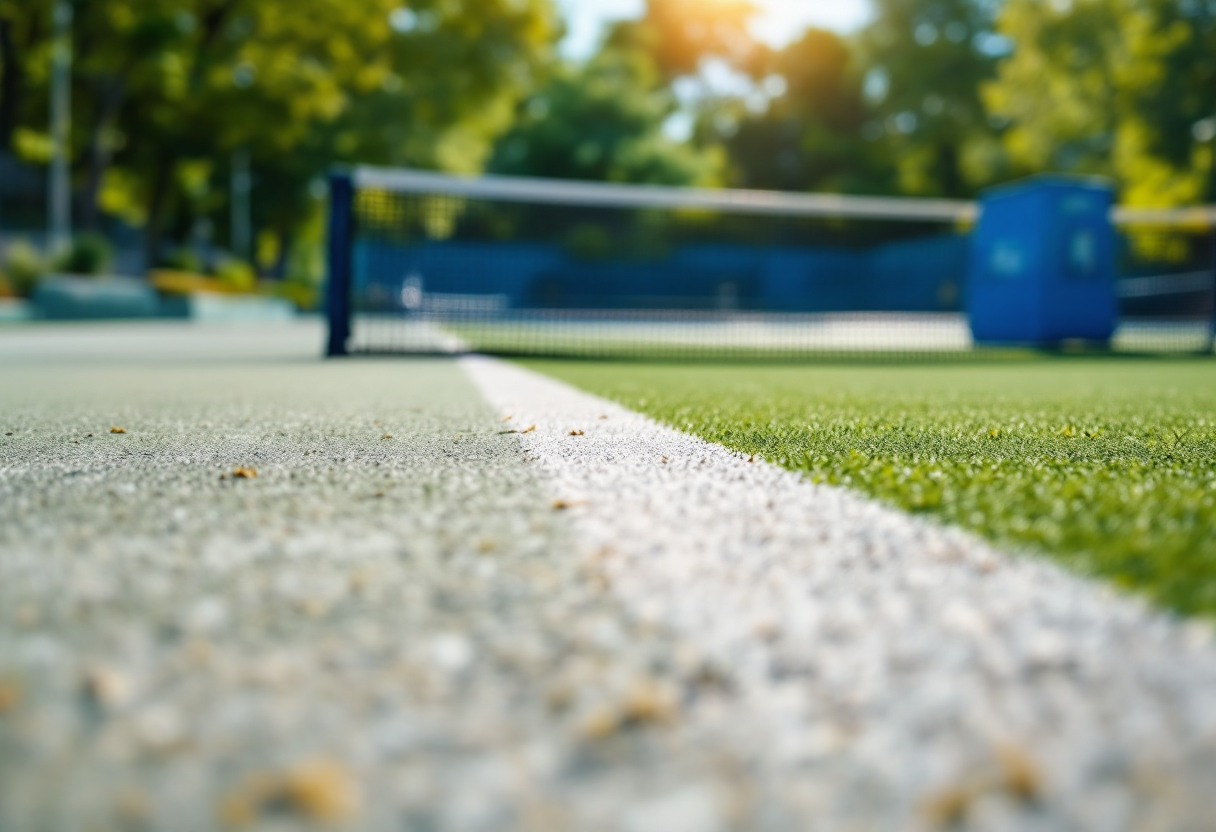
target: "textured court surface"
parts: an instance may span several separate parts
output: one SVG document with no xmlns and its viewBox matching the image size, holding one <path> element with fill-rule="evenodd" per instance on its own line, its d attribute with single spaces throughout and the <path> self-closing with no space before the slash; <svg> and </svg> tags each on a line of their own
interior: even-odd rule
<svg viewBox="0 0 1216 832">
<path fill-rule="evenodd" d="M 984 829 L 1204 829 L 1216 815 L 1216 713 L 1209 694 L 1216 681 L 1216 649 L 1204 624 L 1179 627 L 1161 615 L 1036 559 L 1006 557 L 967 534 L 938 527 L 832 487 L 810 485 L 800 477 L 651 422 L 631 411 L 514 366 L 468 358 L 471 375 L 512 424 L 537 427 L 521 436 L 525 450 L 556 498 L 568 502 L 578 541 L 598 548 L 619 596 L 636 616 L 682 634 L 729 673 L 743 712 L 765 717 L 767 732 L 752 748 L 773 792 L 772 804 L 818 820 L 826 828 L 905 829 L 927 820 L 960 821 Z"/>
<path fill-rule="evenodd" d="M 627 412 L 500 364 L 473 364 L 470 375 L 453 359 L 317 362 L 321 333 L 311 325 L 232 330 L 155 326 L 0 330 L 0 830 L 119 830 L 292 829 L 313 824 L 372 830 L 592 829 L 655 830 L 930 828 L 955 821 L 976 829 L 1209 829 L 1215 719 L 1216 652 L 1206 628 L 1180 625 L 1043 566 L 1014 564 L 980 546 L 654 426 Z"/>
<path fill-rule="evenodd" d="M 293 828 L 298 821 L 334 822 L 358 829 L 644 828 L 667 795 L 703 780 L 705 768 L 730 765 L 725 744 L 688 729 L 658 730 L 668 717 L 680 649 L 668 637 L 631 623 L 568 543 L 561 519 L 525 467 L 516 438 L 506 435 L 453 361 L 441 360 L 322 364 L 314 359 L 320 331 L 180 331 L 155 327 L 57 334 L 47 329 L 0 336 L 0 803 L 2 830 Z M 643 729 L 618 735 L 598 727 L 615 707 L 632 708 Z M 271 360 L 233 360 L 241 347 Z M 233 478 L 233 470 L 256 468 L 255 479 Z M 71 342 L 90 346 L 69 360 Z"/>
</svg>

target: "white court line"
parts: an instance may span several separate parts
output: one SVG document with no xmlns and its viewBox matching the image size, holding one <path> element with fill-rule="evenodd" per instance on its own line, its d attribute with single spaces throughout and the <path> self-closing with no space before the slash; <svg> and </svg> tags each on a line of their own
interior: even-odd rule
<svg viewBox="0 0 1216 832">
<path fill-rule="evenodd" d="M 796 475 L 657 424 L 633 412 L 506 362 L 470 356 L 463 365 L 493 406 L 518 427 L 537 426 L 519 438 L 526 455 L 553 496 L 573 506 L 566 512 L 583 547 L 600 555 L 616 592 L 632 614 L 684 634 L 730 673 L 739 694 L 739 724 L 768 726 L 751 737 L 757 768 L 787 779 L 815 814 L 817 828 L 832 829 L 862 819 L 886 829 L 915 828 L 926 821 L 925 805 L 968 807 L 967 829 L 1213 829 L 1216 807 L 1216 648 L 1207 625 L 1186 624 L 1033 557 L 1007 557 L 964 532 L 939 527 L 836 488 L 812 485 Z"/>
</svg>

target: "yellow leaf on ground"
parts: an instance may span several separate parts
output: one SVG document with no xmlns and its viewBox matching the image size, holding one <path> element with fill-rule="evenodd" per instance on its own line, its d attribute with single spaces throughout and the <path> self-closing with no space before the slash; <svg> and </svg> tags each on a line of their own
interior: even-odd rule
<svg viewBox="0 0 1216 832">
<path fill-rule="evenodd" d="M 304 820 L 328 824 L 340 823 L 349 820 L 358 813 L 360 795 L 357 785 L 348 771 L 338 763 L 325 760 L 315 760 L 302 763 L 285 771 L 249 775 L 219 806 L 220 819 L 225 825 L 237 827 L 254 824 L 260 816 L 286 812 Z"/>
<path fill-rule="evenodd" d="M 21 692 L 15 681 L 0 680 L 0 716 L 15 709 L 21 698 Z"/>
<path fill-rule="evenodd" d="M 1024 749 L 1009 743 L 997 747 L 996 754 L 1003 771 L 1005 788 L 1020 799 L 1030 802 L 1038 799 L 1043 789 L 1042 776 L 1036 763 Z"/>
</svg>

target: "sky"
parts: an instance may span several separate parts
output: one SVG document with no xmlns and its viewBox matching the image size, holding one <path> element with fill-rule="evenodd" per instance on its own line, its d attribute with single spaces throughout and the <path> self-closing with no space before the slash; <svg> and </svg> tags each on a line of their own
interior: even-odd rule
<svg viewBox="0 0 1216 832">
<path fill-rule="evenodd" d="M 754 26 L 754 35 L 771 44 L 780 46 L 794 38 L 810 25 L 842 32 L 854 30 L 867 20 L 869 9 L 867 0 L 755 0 L 763 11 Z M 570 27 L 569 35 L 563 45 L 563 51 L 572 58 L 586 57 L 594 51 L 605 21 L 639 16 L 646 0 L 559 0 Z"/>
</svg>

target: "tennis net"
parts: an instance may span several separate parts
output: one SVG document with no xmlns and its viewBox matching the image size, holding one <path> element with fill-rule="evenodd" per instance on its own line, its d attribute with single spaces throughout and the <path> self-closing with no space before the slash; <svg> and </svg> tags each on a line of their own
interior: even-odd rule
<svg viewBox="0 0 1216 832">
<path fill-rule="evenodd" d="M 1112 341 L 1113 348 L 1137 352 L 1173 351 L 1212 354 L 1216 337 L 1216 209 L 1166 211 L 1115 209 L 1113 220 L 1118 231 L 1116 261 L 1118 278 L 1115 283 L 1121 322 Z"/>
<path fill-rule="evenodd" d="M 975 351 L 965 310 L 970 235 L 979 210 L 975 202 L 694 189 L 493 177 L 463 178 L 419 171 L 358 168 L 331 181 L 329 321 L 329 354 L 486 352 L 495 354 L 639 358 L 787 358 L 848 355 L 877 356 L 956 355 Z M 1212 301 L 1216 280 L 1210 221 L 1123 212 L 1118 289 L 1123 316 L 1111 344 L 1125 350 L 1211 350 Z"/>
</svg>

